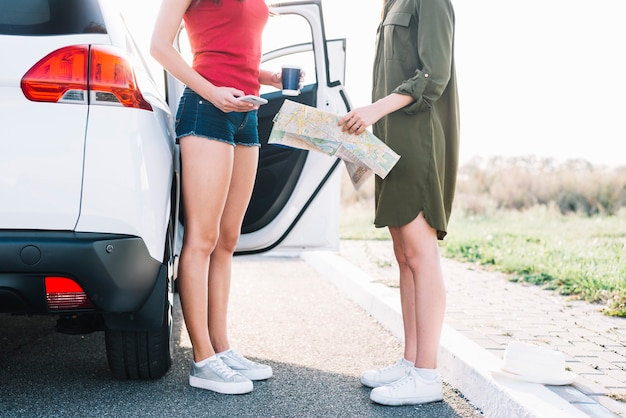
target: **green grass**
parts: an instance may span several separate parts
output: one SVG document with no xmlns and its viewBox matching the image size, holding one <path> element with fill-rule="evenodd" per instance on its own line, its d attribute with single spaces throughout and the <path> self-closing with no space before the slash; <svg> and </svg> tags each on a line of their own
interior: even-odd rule
<svg viewBox="0 0 626 418">
<path fill-rule="evenodd" d="M 340 224 L 340 235 L 341 239 L 352 240 L 390 240 L 391 238 L 387 228 L 375 228 L 373 224 L 374 215 L 373 202 L 371 205 L 367 203 L 357 204 L 343 205 L 341 209 Z"/>
<path fill-rule="evenodd" d="M 564 216 L 555 211 L 538 207 L 525 211 L 496 211 L 489 215 L 465 216 L 459 211 L 453 214 L 446 239 L 440 243 L 443 256 L 508 274 L 512 281 L 524 281 L 557 291 L 561 294 L 601 305 L 607 315 L 626 317 L 626 210 L 622 209 L 616 216 L 598 216 L 590 217 L 575 215 Z M 387 229 L 377 229 L 372 226 L 373 209 L 366 207 L 341 208 L 340 234 L 342 239 L 390 239 Z"/>
</svg>

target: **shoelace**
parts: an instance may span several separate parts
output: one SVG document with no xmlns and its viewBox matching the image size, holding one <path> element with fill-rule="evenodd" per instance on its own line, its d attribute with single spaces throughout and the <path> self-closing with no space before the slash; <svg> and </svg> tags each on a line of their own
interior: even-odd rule
<svg viewBox="0 0 626 418">
<path fill-rule="evenodd" d="M 378 371 L 381 373 L 400 367 L 404 367 L 403 363 L 402 365 L 403 360 L 400 360 L 394 364 L 391 365 L 381 369 Z"/>
<path fill-rule="evenodd" d="M 411 371 L 407 370 L 406 375 L 402 378 L 398 380 L 391 384 L 391 387 L 395 389 L 405 385 L 408 381 L 412 381 L 413 380 L 413 376 L 411 375 Z"/>
<path fill-rule="evenodd" d="M 213 366 L 212 369 L 222 377 L 226 379 L 232 378 L 233 377 L 239 374 L 239 373 L 235 371 L 226 365 L 221 359 L 218 359 L 214 362 L 212 362 Z"/>
<path fill-rule="evenodd" d="M 256 363 L 246 358 L 241 354 L 235 350 L 231 350 L 229 356 L 249 367 L 253 367 L 256 366 Z"/>
</svg>

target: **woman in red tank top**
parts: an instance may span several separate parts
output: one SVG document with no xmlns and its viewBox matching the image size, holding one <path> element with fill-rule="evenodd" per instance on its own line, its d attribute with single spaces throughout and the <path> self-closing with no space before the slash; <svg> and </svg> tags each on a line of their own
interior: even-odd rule
<svg viewBox="0 0 626 418">
<path fill-rule="evenodd" d="M 248 360 L 230 346 L 227 333 L 227 309 L 230 285 L 232 259 L 239 237 L 244 215 L 250 200 L 257 169 L 259 148 L 257 128 L 257 107 L 237 98 L 249 94 L 258 95 L 261 83 L 281 88 L 280 75 L 259 69 L 261 57 L 261 35 L 270 14 L 264 0 L 163 0 L 152 37 L 151 54 L 175 77 L 186 85 L 176 116 L 176 132 L 181 151 L 183 204 L 185 212 L 185 231 L 179 267 L 180 297 L 185 321 L 193 348 L 193 359 L 189 380 L 192 386 L 228 394 L 248 393 L 253 389 L 252 380 L 262 380 L 273 376 L 271 367 Z M 187 30 L 194 58 L 190 66 L 172 45 L 183 19 Z"/>
</svg>

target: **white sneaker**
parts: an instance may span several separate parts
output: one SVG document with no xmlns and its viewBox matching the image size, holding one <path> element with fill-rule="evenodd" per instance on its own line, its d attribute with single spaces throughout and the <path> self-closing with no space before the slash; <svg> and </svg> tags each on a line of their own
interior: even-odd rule
<svg viewBox="0 0 626 418">
<path fill-rule="evenodd" d="M 413 367 L 403 378 L 389 385 L 376 388 L 371 391 L 370 399 L 375 402 L 383 405 L 394 406 L 423 404 L 432 402 L 443 401 L 443 388 L 440 374 L 434 379 L 429 381 L 422 378 Z"/>
<path fill-rule="evenodd" d="M 368 370 L 363 373 L 361 377 L 361 383 L 366 386 L 373 388 L 390 384 L 404 377 L 408 371 L 415 366 L 407 360 L 403 358 L 392 365 L 378 370 Z"/>
<path fill-rule="evenodd" d="M 189 384 L 194 387 L 205 389 L 224 394 L 242 394 L 251 392 L 253 389 L 253 384 L 251 380 L 245 377 L 228 367 L 221 359 L 216 357 L 207 361 L 203 366 L 198 367 L 193 361 L 189 378 Z"/>
<path fill-rule="evenodd" d="M 272 367 L 252 361 L 246 358 L 234 349 L 229 349 L 229 350 L 216 354 L 227 366 L 251 380 L 262 380 L 270 378 L 273 374 Z"/>
</svg>

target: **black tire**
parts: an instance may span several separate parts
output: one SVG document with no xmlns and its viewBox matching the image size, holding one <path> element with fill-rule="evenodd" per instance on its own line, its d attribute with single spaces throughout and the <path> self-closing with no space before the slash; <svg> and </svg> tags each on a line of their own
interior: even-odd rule
<svg viewBox="0 0 626 418">
<path fill-rule="evenodd" d="M 172 364 L 173 338 L 172 334 L 173 320 L 173 280 L 171 276 L 172 266 L 167 269 L 166 289 L 164 293 L 164 316 L 161 327 L 157 330 L 143 331 L 122 331 L 105 329 L 105 342 L 109 369 L 114 377 L 120 379 L 156 379 L 165 375 Z M 172 230 L 170 224 L 166 241 L 164 263 L 173 264 L 172 249 Z"/>
<path fill-rule="evenodd" d="M 105 335 L 108 362 L 110 370 L 114 377 L 120 379 L 157 379 L 166 374 L 171 364 L 171 357 L 168 331 L 131 332 L 106 330 Z"/>
</svg>

